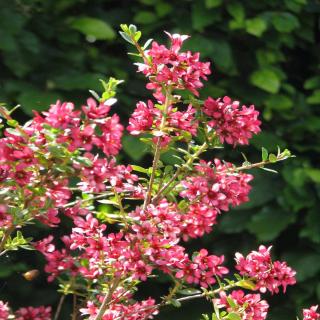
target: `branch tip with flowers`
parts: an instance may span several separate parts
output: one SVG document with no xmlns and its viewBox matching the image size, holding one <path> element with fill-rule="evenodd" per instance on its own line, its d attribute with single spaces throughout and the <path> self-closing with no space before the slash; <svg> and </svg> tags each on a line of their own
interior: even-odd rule
<svg viewBox="0 0 320 320">
<path fill-rule="evenodd" d="M 199 91 L 211 73 L 210 63 L 200 61 L 200 54 L 181 50 L 183 43 L 190 36 L 167 33 L 170 41 L 169 48 L 150 39 L 140 46 L 141 32 L 133 25 L 122 24 L 120 35 L 136 49 L 138 71 L 147 78 L 147 88 L 154 95 L 147 102 L 139 101 L 129 120 L 127 131 L 134 136 L 144 135 L 141 141 L 152 147 L 153 159 L 151 168 L 118 164 L 115 157 L 121 149 L 121 139 L 124 129 L 117 114 L 113 112 L 117 86 L 123 81 L 112 78 L 102 82 L 103 94 L 91 91 L 92 95 L 78 111 L 72 102 L 55 102 L 47 112 L 34 112 L 34 118 L 22 126 L 11 118 L 11 113 L 3 106 L 0 110 L 4 123 L 3 136 L 0 140 L 0 258 L 4 259 L 13 249 L 34 249 L 46 258 L 45 270 L 49 282 L 55 281 L 59 284 L 62 295 L 55 312 L 54 320 L 61 318 L 62 303 L 67 295 L 73 295 L 73 311 L 71 319 L 83 318 L 89 320 L 151 319 L 160 312 L 163 306 L 172 305 L 179 307 L 185 301 L 201 298 L 211 301 L 214 307 L 211 320 L 267 319 L 268 304 L 260 295 L 266 293 L 277 294 L 295 283 L 295 271 L 284 262 L 271 260 L 271 247 L 262 246 L 245 256 L 240 253 L 235 254 L 237 272 L 232 279 L 227 278 L 229 271 L 224 265 L 224 256 L 212 254 L 203 248 L 191 254 L 186 251 L 185 243 L 211 232 L 219 217 L 230 209 L 248 201 L 253 176 L 244 171 L 254 168 L 268 169 L 267 165 L 293 157 L 288 149 L 272 154 L 263 148 L 261 162 L 251 163 L 247 160 L 240 166 L 218 159 L 207 162 L 199 158 L 208 150 L 221 148 L 223 144 L 247 145 L 252 136 L 260 132 L 259 113 L 252 104 L 248 107 L 227 97 L 199 99 Z M 60 227 L 62 215 L 72 223 L 71 232 L 57 240 L 50 233 L 46 238 L 33 240 L 23 236 L 24 226 L 37 221 L 53 228 Z M 137 302 L 134 295 L 140 282 L 152 281 L 160 273 L 165 274 L 174 286 L 163 298 L 152 297 Z M 51 307 L 30 307 L 11 310 L 7 302 L 0 301 L 0 319 L 31 319 L 52 320 Z M 181 155 L 176 166 L 167 166 L 160 162 L 161 153 L 173 147 Z M 316 305 L 303 311 L 304 320 L 315 320 L 320 318 Z M 98 203 L 108 205 L 108 211 L 99 210 Z M 188 100 L 180 92 L 189 93 Z"/>
</svg>

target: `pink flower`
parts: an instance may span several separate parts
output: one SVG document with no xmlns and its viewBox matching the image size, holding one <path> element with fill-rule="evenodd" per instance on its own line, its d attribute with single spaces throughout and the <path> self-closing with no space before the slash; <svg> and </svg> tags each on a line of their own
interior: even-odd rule
<svg viewBox="0 0 320 320">
<path fill-rule="evenodd" d="M 115 114 L 111 117 L 109 117 L 100 121 L 98 119 L 98 126 L 102 132 L 101 136 L 94 137 L 93 141 L 96 146 L 101 149 L 107 156 L 116 155 L 118 154 L 121 147 L 121 139 L 124 128 L 120 123 L 119 115 Z"/>
<path fill-rule="evenodd" d="M 7 320 L 10 314 L 10 310 L 8 304 L 9 303 L 4 303 L 4 302 L 0 300 L 0 320 Z"/>
<path fill-rule="evenodd" d="M 55 128 L 64 129 L 71 127 L 78 126 L 80 122 L 80 111 L 73 111 L 74 109 L 74 104 L 70 102 L 65 102 L 61 103 L 60 101 L 57 101 L 56 104 L 51 105 L 51 106 L 48 112 L 43 112 L 44 118 L 46 122 Z"/>
<path fill-rule="evenodd" d="M 194 116 L 196 112 L 196 110 L 191 106 L 193 105 L 189 105 L 186 111 L 180 111 L 170 112 L 169 115 L 169 126 L 170 126 L 177 129 L 189 132 L 194 136 L 197 134 L 198 122 L 195 118 Z M 179 135 L 179 131 L 177 131 L 178 136 Z"/>
<path fill-rule="evenodd" d="M 183 227 L 182 230 L 183 238 L 185 241 L 189 238 L 197 238 L 202 236 L 206 233 L 211 232 L 213 224 L 216 224 L 216 219 L 219 212 L 207 206 L 199 203 L 194 204 L 189 206 L 188 211 L 184 214 L 183 214 L 181 218 Z"/>
<path fill-rule="evenodd" d="M 55 227 L 60 223 L 60 219 L 56 216 L 58 216 L 58 210 L 53 208 L 49 208 L 45 215 L 43 214 L 36 216 L 37 220 L 38 220 L 47 225 L 51 227 Z"/>
<path fill-rule="evenodd" d="M 222 266 L 224 260 L 224 256 L 208 255 L 208 251 L 205 249 L 201 249 L 197 255 L 193 257 L 192 261 L 186 262 L 186 261 L 182 264 L 178 263 L 177 266 L 179 269 L 175 276 L 179 279 L 184 279 L 187 283 L 192 284 L 199 284 L 206 289 L 210 285 L 216 283 L 216 277 L 220 277 L 229 272 L 229 271 L 226 267 Z"/>
<path fill-rule="evenodd" d="M 161 90 L 163 85 L 170 86 L 176 89 L 186 89 L 192 92 L 193 94 L 198 95 L 198 89 L 203 86 L 201 79 L 207 80 L 206 76 L 210 74 L 210 63 L 208 62 L 204 63 L 199 61 L 199 53 L 192 54 L 190 51 L 184 52 L 180 52 L 182 44 L 189 36 L 174 34 L 172 35 L 167 33 L 171 41 L 171 46 L 168 50 L 164 45 L 159 45 L 157 42 L 153 41 L 151 45 L 151 49 L 146 51 L 146 55 L 150 57 L 152 62 L 148 63 L 146 60 L 144 64 L 138 64 L 138 71 L 143 72 L 148 77 L 150 82 L 147 84 L 147 88 L 151 90 L 155 90 L 154 96 L 160 101 L 165 101 Z"/>
<path fill-rule="evenodd" d="M 253 251 L 245 257 L 241 253 L 236 253 L 236 269 L 239 270 L 240 274 L 254 279 L 256 282 L 256 290 L 260 290 L 261 292 L 265 292 L 268 290 L 272 293 L 279 293 L 279 287 L 282 286 L 285 293 L 287 285 L 292 285 L 296 283 L 295 275 L 296 273 L 294 270 L 287 266 L 285 262 L 276 261 L 272 262 L 270 254 L 271 246 L 267 248 L 261 245 L 259 248 L 259 251 Z"/>
<path fill-rule="evenodd" d="M 111 105 L 113 105 L 118 100 L 114 99 L 110 99 L 105 101 L 105 102 L 99 104 L 93 98 L 89 98 L 88 100 L 87 98 L 87 104 L 86 106 L 82 106 L 82 109 L 86 116 L 90 119 L 98 119 L 105 118 L 110 110 Z"/>
<path fill-rule="evenodd" d="M 240 105 L 238 101 L 233 101 L 227 96 L 222 99 L 218 97 L 217 101 L 210 97 L 204 102 L 203 112 L 210 117 L 211 120 L 208 123 L 209 126 L 214 128 L 222 144 L 225 142 L 234 146 L 238 144 L 248 144 L 248 140 L 252 137 L 252 135 L 260 132 L 260 125 L 261 123 L 258 119 L 259 112 L 255 110 L 253 104 L 248 108 L 244 105 L 240 110 Z"/>
<path fill-rule="evenodd" d="M 12 226 L 13 217 L 9 214 L 8 209 L 4 204 L 0 204 L 0 228 L 2 228 L 6 229 Z"/>
<path fill-rule="evenodd" d="M 217 306 L 226 308 L 227 312 L 235 312 L 244 320 L 262 320 L 266 319 L 269 306 L 266 301 L 261 299 L 259 294 L 249 294 L 245 295 L 245 293 L 241 290 L 235 290 L 231 294 L 227 296 L 225 292 L 220 292 L 220 298 L 214 300 L 214 302 Z M 232 299 L 236 305 L 236 307 L 230 305 L 228 299 Z"/>
<path fill-rule="evenodd" d="M 90 125 L 88 125 L 81 129 L 78 127 L 72 128 L 70 133 L 71 137 L 71 139 L 70 144 L 68 148 L 70 151 L 74 151 L 80 148 L 82 148 L 88 151 L 92 150 L 93 146 L 93 138 L 95 135 L 94 128 Z"/>
<path fill-rule="evenodd" d="M 182 197 L 187 198 L 191 201 L 197 200 L 203 205 L 218 210 L 228 211 L 230 205 L 235 206 L 248 201 L 248 195 L 251 188 L 248 183 L 253 179 L 253 176 L 245 173 L 233 171 L 233 165 L 230 163 L 226 163 L 222 164 L 220 160 L 214 159 L 215 167 L 212 167 L 210 162 L 200 161 L 200 165 L 194 166 L 198 175 L 188 177 L 180 183 L 185 188 L 180 194 Z"/>
<path fill-rule="evenodd" d="M 312 307 L 308 309 L 303 309 L 303 320 L 319 320 L 320 318 L 320 313 L 317 312 L 318 307 L 317 305 Z"/>
<path fill-rule="evenodd" d="M 47 307 L 41 306 L 39 307 L 32 307 L 20 308 L 20 309 L 16 311 L 16 320 L 51 320 L 51 307 Z"/>
<path fill-rule="evenodd" d="M 154 314 L 155 316 L 158 312 L 157 307 L 154 299 L 149 298 L 140 302 L 135 302 L 134 304 L 116 303 L 111 304 L 108 309 L 105 313 L 102 318 L 103 320 L 107 320 L 122 319 L 131 320 L 152 319 Z M 99 309 L 92 300 L 87 302 L 87 307 L 80 309 L 81 314 L 89 316 L 88 320 L 93 320 L 97 314 Z M 129 296 L 124 298 L 128 301 L 131 297 Z M 116 296 L 112 298 L 116 301 Z"/>
<path fill-rule="evenodd" d="M 141 101 L 137 103 L 136 109 L 135 110 L 131 116 L 129 120 L 129 125 L 126 129 L 133 135 L 138 135 L 143 132 L 145 132 L 151 129 L 153 123 L 154 117 L 154 106 L 151 100 L 150 101 L 149 99 L 147 104 Z"/>
</svg>

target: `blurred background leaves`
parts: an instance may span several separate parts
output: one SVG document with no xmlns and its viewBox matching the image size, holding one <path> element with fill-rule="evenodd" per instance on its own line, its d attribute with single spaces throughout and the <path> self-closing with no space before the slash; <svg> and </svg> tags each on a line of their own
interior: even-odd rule
<svg viewBox="0 0 320 320">
<path fill-rule="evenodd" d="M 231 265 L 234 251 L 247 252 L 261 243 L 274 245 L 274 253 L 277 258 L 284 258 L 297 269 L 299 284 L 294 288 L 289 288 L 287 296 L 271 297 L 271 320 L 292 319 L 299 308 L 320 300 L 320 214 L 319 210 L 320 184 L 320 2 L 316 0 L 271 0 L 267 1 L 235 0 L 74 0 L 13 0 L 0 2 L 0 101 L 10 105 L 21 104 L 23 108 L 17 113 L 20 120 L 27 120 L 32 114 L 32 110 L 44 110 L 57 99 L 72 100 L 80 106 L 89 94 L 88 89 L 99 90 L 99 79 L 111 76 L 127 81 L 120 88 L 118 105 L 114 108 L 126 121 L 137 100 L 147 100 L 150 95 L 145 89 L 144 79 L 136 73 L 124 41 L 116 34 L 120 23 L 136 23 L 143 32 L 144 41 L 150 38 L 166 42 L 163 30 L 192 35 L 191 39 L 186 43 L 185 48 L 200 51 L 203 58 L 212 61 L 213 73 L 206 88 L 202 90 L 202 97 L 228 95 L 246 104 L 255 104 L 260 111 L 263 122 L 263 133 L 253 139 L 253 148 L 242 148 L 250 160 L 259 160 L 261 145 L 274 152 L 277 146 L 290 148 L 297 157 L 277 166 L 278 175 L 260 171 L 253 172 L 256 177 L 250 202 L 222 216 L 214 233 L 200 241 L 190 244 L 197 249 L 203 244 L 215 253 L 225 253 Z M 34 298 L 40 303 L 58 303 L 54 285 L 47 286 L 43 275 L 33 283 L 27 282 L 18 274 L 36 266 L 40 258 L 33 253 L 19 253 L 12 256 L 10 265 L 0 261 L 0 296 L 16 306 L 35 303 Z M 144 164 L 151 156 L 137 139 L 126 136 L 123 141 L 126 162 L 139 161 Z M 163 319 L 198 319 L 205 310 L 202 304 L 194 302 L 179 310 L 164 310 Z M 230 161 L 242 161 L 240 152 L 227 149 L 214 155 Z M 163 294 L 162 284 L 151 288 L 141 288 L 145 294 Z M 31 228 L 29 232 L 37 239 L 39 231 Z M 162 161 L 172 162 L 172 158 L 167 155 Z"/>
</svg>

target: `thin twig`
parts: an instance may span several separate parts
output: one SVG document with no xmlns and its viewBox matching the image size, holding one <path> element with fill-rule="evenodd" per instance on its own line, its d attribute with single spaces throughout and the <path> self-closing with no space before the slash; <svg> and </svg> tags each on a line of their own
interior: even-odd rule
<svg viewBox="0 0 320 320">
<path fill-rule="evenodd" d="M 79 199 L 68 203 L 63 206 L 63 208 L 67 208 L 77 204 L 80 202 L 82 203 L 84 202 L 88 202 L 90 201 L 104 198 L 108 196 L 114 195 L 113 191 L 108 193 L 101 194 L 87 199 Z"/>
<path fill-rule="evenodd" d="M 226 291 L 236 287 L 239 286 L 238 282 L 236 282 L 236 283 L 225 286 L 223 286 L 215 290 L 211 291 L 184 297 L 176 299 L 175 300 L 175 301 L 180 302 L 188 301 L 190 300 L 208 297 L 211 297 L 223 291 Z M 156 305 L 151 306 L 147 306 L 131 313 L 124 315 L 127 317 L 131 315 L 137 314 L 139 312 L 146 311 L 154 309 L 153 313 L 154 312 L 161 307 L 165 306 L 166 305 L 170 305 L 170 301 L 166 301 L 166 303 L 160 303 Z M 119 320 L 124 319 L 121 315 L 114 320 Z"/>
<path fill-rule="evenodd" d="M 162 136 L 158 137 L 152 166 L 152 170 L 148 186 L 147 193 L 143 206 L 143 210 L 145 210 L 147 206 L 150 202 L 152 194 L 152 188 L 158 164 L 160 158 L 161 150 L 161 144 Z M 170 99 L 171 91 L 169 87 L 166 92 L 166 99 L 165 99 L 163 115 L 161 123 L 159 129 L 159 131 L 163 131 L 164 128 L 166 123 L 166 116 L 167 110 L 170 104 Z"/>
<path fill-rule="evenodd" d="M 158 192 L 152 200 L 152 202 L 153 204 L 157 202 L 163 194 L 169 187 L 178 177 L 184 170 L 190 166 L 193 162 L 201 153 L 205 151 L 208 146 L 206 142 L 197 150 L 197 152 L 190 157 L 187 162 L 180 167 L 170 179 Z"/>
<path fill-rule="evenodd" d="M 101 320 L 108 306 L 108 304 L 111 300 L 112 299 L 112 295 L 118 286 L 120 282 L 120 278 L 115 278 L 113 283 L 108 292 L 105 296 L 103 300 L 97 315 L 94 319 L 95 320 Z"/>
<path fill-rule="evenodd" d="M 261 162 L 260 162 L 252 164 L 242 166 L 238 167 L 235 168 L 234 171 L 248 170 L 249 169 L 262 167 L 266 165 L 272 163 L 269 161 L 263 161 Z"/>
<path fill-rule="evenodd" d="M 65 299 L 66 295 L 62 294 L 64 295 L 61 295 L 57 308 L 55 313 L 54 320 L 58 320 L 61 310 L 63 304 Z"/>
<path fill-rule="evenodd" d="M 72 320 L 76 320 L 77 318 L 77 295 L 75 294 L 73 294 L 73 307 Z"/>
</svg>

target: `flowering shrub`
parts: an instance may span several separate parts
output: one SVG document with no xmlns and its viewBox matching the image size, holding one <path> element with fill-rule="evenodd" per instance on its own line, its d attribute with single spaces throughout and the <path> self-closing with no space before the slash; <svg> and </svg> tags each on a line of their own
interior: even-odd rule
<svg viewBox="0 0 320 320">
<path fill-rule="evenodd" d="M 240 166 L 217 159 L 207 162 L 198 158 L 209 149 L 221 148 L 223 142 L 234 146 L 248 144 L 253 134 L 259 133 L 261 124 L 254 106 L 242 106 L 228 97 L 213 99 L 199 100 L 199 90 L 211 72 L 209 62 L 200 62 L 200 54 L 181 51 L 182 44 L 189 37 L 176 34 L 168 34 L 171 44 L 169 48 L 149 40 L 143 47 L 138 43 L 142 33 L 133 26 L 122 25 L 120 34 L 138 50 L 137 56 L 143 61 L 136 64 L 148 80 L 147 87 L 152 93 L 155 99 L 138 103 L 130 119 L 127 129 L 132 135 L 142 135 L 141 139 L 155 153 L 151 168 L 118 164 L 115 157 L 121 149 L 121 139 L 124 129 L 118 116 L 110 113 L 115 102 L 116 87 L 122 82 L 112 78 L 107 82 L 103 81 L 104 91 L 100 97 L 95 91 L 80 111 L 70 102 L 56 102 L 47 112 L 35 113 L 32 120 L 23 125 L 11 118 L 11 112 L 2 106 L 0 112 L 6 123 L 3 137 L 0 141 L 0 221 L 1 231 L 0 254 L 4 259 L 8 252 L 19 248 L 34 249 L 42 253 L 46 260 L 45 270 L 48 274 L 48 281 L 58 281 L 62 295 L 60 302 L 52 317 L 51 307 L 24 307 L 16 311 L 11 310 L 7 302 L 0 301 L 0 319 L 58 319 L 65 296 L 71 294 L 76 298 L 72 319 L 81 316 L 88 320 L 151 319 L 166 305 L 180 306 L 183 301 L 199 298 L 208 298 L 215 306 L 211 319 L 266 319 L 269 304 L 261 298 L 260 293 L 278 294 L 281 286 L 284 293 L 287 286 L 295 284 L 295 271 L 284 262 L 271 260 L 270 248 L 262 246 L 245 257 L 239 253 L 235 254 L 237 274 L 233 278 L 224 263 L 224 257 L 213 254 L 203 248 L 196 252 L 188 253 L 184 246 L 185 242 L 210 232 L 222 213 L 249 200 L 250 182 L 254 177 L 245 171 L 252 168 L 266 169 L 266 165 L 291 157 L 288 149 L 272 155 L 262 148 L 262 162 L 252 163 L 246 161 Z M 149 281 L 160 273 L 165 274 L 172 282 L 172 289 L 158 302 L 155 297 L 136 302 L 134 295 L 139 283 Z M 52 228 L 60 226 L 62 215 L 72 222 L 71 232 L 57 240 L 50 234 L 43 239 L 24 238 L 22 228 L 36 220 Z M 177 146 L 181 156 L 176 167 L 164 166 L 160 160 L 161 153 Z M 319 319 L 316 306 L 303 310 L 304 319 Z M 99 202 L 113 207 L 112 212 L 100 212 L 95 209 Z"/>
</svg>

